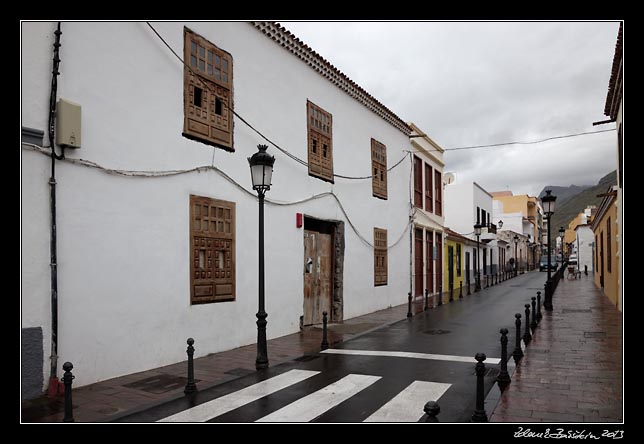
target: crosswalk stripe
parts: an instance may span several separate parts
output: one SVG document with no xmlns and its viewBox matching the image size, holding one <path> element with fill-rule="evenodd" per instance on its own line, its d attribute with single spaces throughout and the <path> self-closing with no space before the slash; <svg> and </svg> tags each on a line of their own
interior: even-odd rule
<svg viewBox="0 0 644 444">
<path fill-rule="evenodd" d="M 307 422 L 312 420 L 371 385 L 381 378 L 380 376 L 365 375 L 357 374 L 350 374 L 335 382 L 272 413 L 257 420 L 256 422 Z"/>
<path fill-rule="evenodd" d="M 312 371 L 306 370 L 294 369 L 250 386 L 238 391 L 196 406 L 159 420 L 156 422 L 203 422 L 233 410 L 268 395 L 290 386 L 320 373 L 319 371 Z"/>
<path fill-rule="evenodd" d="M 472 357 L 450 355 L 418 353 L 414 352 L 388 351 L 362 350 L 338 349 L 326 349 L 320 353 L 370 356 L 393 357 L 399 357 L 421 359 L 435 360 L 450 361 L 472 363 L 478 362 Z M 487 364 L 500 364 L 500 358 L 490 358 L 488 357 L 485 362 Z"/>
<path fill-rule="evenodd" d="M 370 416 L 363 421 L 366 422 L 417 422 L 423 415 L 423 408 L 426 402 L 431 401 L 437 401 L 447 390 L 452 385 L 447 383 L 442 383 L 422 381 L 415 381 Z"/>
</svg>

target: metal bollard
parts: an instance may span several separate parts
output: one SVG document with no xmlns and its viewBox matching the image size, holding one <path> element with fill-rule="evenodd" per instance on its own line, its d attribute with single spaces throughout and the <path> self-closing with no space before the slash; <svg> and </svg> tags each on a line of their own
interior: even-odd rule
<svg viewBox="0 0 644 444">
<path fill-rule="evenodd" d="M 327 319 L 328 313 L 325 311 L 323 311 L 323 321 L 322 338 L 321 347 L 320 345 L 321 350 L 325 350 L 328 349 L 329 345 L 327 338 Z"/>
<path fill-rule="evenodd" d="M 427 289 L 425 289 L 425 300 L 424 311 L 428 310 L 429 309 L 428 302 L 428 294 L 429 290 Z"/>
<path fill-rule="evenodd" d="M 541 309 L 541 292 L 539 291 L 537 291 L 537 311 L 536 315 L 537 323 L 541 323 L 540 322 L 542 318 Z"/>
<path fill-rule="evenodd" d="M 485 353 L 478 353 L 474 356 L 477 362 L 476 367 L 476 375 L 477 379 L 476 390 L 476 408 L 472 416 L 472 422 L 488 422 L 488 418 L 484 406 L 484 375 L 486 370 L 485 365 L 483 362 L 486 358 Z"/>
<path fill-rule="evenodd" d="M 532 311 L 532 320 L 530 326 L 533 333 L 535 329 L 536 330 L 538 324 L 536 318 L 536 297 L 532 296 L 534 297 L 531 297 Z"/>
<path fill-rule="evenodd" d="M 459 292 L 459 299 L 462 299 L 463 297 L 463 288 L 462 290 L 463 283 L 464 282 L 460 281 Z"/>
<path fill-rule="evenodd" d="M 516 335 L 516 339 L 515 348 L 513 352 L 513 357 L 516 364 L 523 356 L 523 352 L 521 348 L 521 319 L 522 315 L 520 313 L 516 313 L 515 316 Z"/>
<path fill-rule="evenodd" d="M 188 379 L 184 391 L 185 394 L 188 395 L 197 391 L 197 388 L 194 379 L 194 361 L 193 363 L 194 350 L 195 350 L 193 346 L 194 342 L 194 338 L 188 338 L 187 340 L 188 348 L 187 346 L 188 364 Z"/>
<path fill-rule="evenodd" d="M 584 273 L 587 277 L 588 275 L 588 269 L 587 265 L 584 265 Z"/>
<path fill-rule="evenodd" d="M 411 292 L 409 292 L 408 295 L 408 309 L 407 318 L 411 318 L 412 316 L 411 307 L 412 299 Z"/>
<path fill-rule="evenodd" d="M 501 340 L 501 370 L 497 378 L 497 382 L 502 390 L 511 382 L 511 379 L 507 369 L 507 346 L 508 340 L 507 335 L 509 330 L 505 328 L 500 328 Z"/>
<path fill-rule="evenodd" d="M 530 331 L 530 304 L 525 304 L 525 329 L 523 337 L 523 340 L 527 347 L 532 338 Z"/>
<path fill-rule="evenodd" d="M 436 417 L 440 412 L 440 408 L 439 404 L 435 401 L 429 401 L 424 405 L 424 410 L 426 417 L 424 422 L 428 422 L 433 423 L 439 422 Z"/>
<path fill-rule="evenodd" d="M 64 374 L 62 379 L 64 384 L 64 415 L 63 422 L 74 422 L 73 412 L 72 395 L 72 382 L 75 377 L 72 375 L 71 371 L 73 368 L 73 364 L 70 362 L 65 362 L 63 365 Z"/>
</svg>

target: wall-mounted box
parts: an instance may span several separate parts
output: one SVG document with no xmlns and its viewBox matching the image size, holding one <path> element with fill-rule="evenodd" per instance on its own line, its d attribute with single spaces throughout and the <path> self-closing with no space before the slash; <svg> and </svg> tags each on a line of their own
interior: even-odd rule
<svg viewBox="0 0 644 444">
<path fill-rule="evenodd" d="M 81 105 L 62 99 L 57 102 L 56 117 L 56 144 L 62 147 L 71 148 L 81 148 Z"/>
</svg>

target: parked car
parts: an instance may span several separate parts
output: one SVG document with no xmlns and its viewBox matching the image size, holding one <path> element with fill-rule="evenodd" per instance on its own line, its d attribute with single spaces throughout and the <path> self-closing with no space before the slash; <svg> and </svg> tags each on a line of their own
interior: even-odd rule
<svg viewBox="0 0 644 444">
<path fill-rule="evenodd" d="M 540 259 L 539 270 L 542 271 L 547 271 L 548 265 L 548 256 L 546 255 L 542 255 Z M 556 271 L 558 267 L 556 261 L 555 257 L 551 257 L 550 271 Z"/>
</svg>

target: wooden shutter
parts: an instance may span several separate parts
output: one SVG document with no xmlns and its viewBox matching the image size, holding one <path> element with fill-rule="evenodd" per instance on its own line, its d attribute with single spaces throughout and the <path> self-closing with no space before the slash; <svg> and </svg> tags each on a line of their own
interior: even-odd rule
<svg viewBox="0 0 644 444">
<path fill-rule="evenodd" d="M 235 300 L 235 203 L 198 196 L 190 195 L 190 217 L 191 263 L 190 267 L 191 279 L 191 304 Z"/>
<path fill-rule="evenodd" d="M 422 177 L 422 165 L 423 163 L 420 158 L 414 156 L 414 206 L 418 208 L 423 208 L 423 200 Z"/>
<path fill-rule="evenodd" d="M 434 294 L 434 275 L 433 277 L 434 269 L 433 244 L 433 232 L 428 230 L 426 232 L 426 287 L 430 293 Z"/>
<path fill-rule="evenodd" d="M 374 286 L 387 285 L 388 266 L 387 263 L 387 229 L 374 228 Z"/>
<path fill-rule="evenodd" d="M 228 151 L 234 151 L 233 142 L 233 114 L 231 110 L 233 106 L 233 64 L 232 56 L 205 39 L 184 27 L 184 61 L 190 68 L 184 65 L 184 126 L 183 133 L 184 137 L 222 148 Z"/>
<path fill-rule="evenodd" d="M 332 115 L 311 102 L 307 100 L 307 118 L 308 140 L 308 165 L 309 175 L 316 177 L 334 183 L 333 172 L 332 139 Z"/>
<path fill-rule="evenodd" d="M 429 164 L 425 164 L 425 210 L 429 212 L 433 212 L 433 202 L 432 181 L 432 168 Z"/>
<path fill-rule="evenodd" d="M 372 176 L 372 186 L 373 196 L 387 200 L 387 163 L 386 146 L 372 138 L 371 140 Z"/>
<path fill-rule="evenodd" d="M 456 267 L 457 277 L 461 277 L 461 244 L 456 244 Z"/>
<path fill-rule="evenodd" d="M 442 184 L 441 171 L 435 170 L 434 188 L 435 190 L 434 196 L 435 198 L 435 213 L 438 217 L 442 215 Z"/>
</svg>

